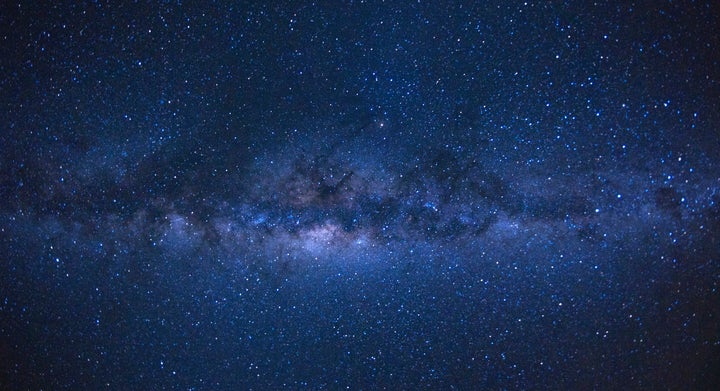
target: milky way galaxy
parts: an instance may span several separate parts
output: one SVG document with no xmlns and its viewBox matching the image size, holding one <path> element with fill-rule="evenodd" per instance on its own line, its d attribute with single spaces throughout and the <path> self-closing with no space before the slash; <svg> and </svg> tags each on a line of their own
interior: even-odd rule
<svg viewBox="0 0 720 391">
<path fill-rule="evenodd" d="M 717 7 L 709 3 L 598 4 L 445 4 L 352 2 L 333 6 L 303 5 L 59 4 L 53 7 L 22 3 L 2 5 L 0 181 L 0 389 L 717 389 L 720 360 L 720 143 L 720 67 Z"/>
</svg>

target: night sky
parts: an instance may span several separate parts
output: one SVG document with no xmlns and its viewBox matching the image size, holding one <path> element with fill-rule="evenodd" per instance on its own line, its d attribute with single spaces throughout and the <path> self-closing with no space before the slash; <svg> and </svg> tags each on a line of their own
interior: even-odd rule
<svg viewBox="0 0 720 391">
<path fill-rule="evenodd" d="M 714 1 L 562 2 L 337 2 L 283 5 L 186 2 L 3 2 L 0 15 L 0 389 L 163 389 L 196 390 L 249 389 L 712 389 L 720 384 L 720 69 L 720 7 Z"/>
</svg>

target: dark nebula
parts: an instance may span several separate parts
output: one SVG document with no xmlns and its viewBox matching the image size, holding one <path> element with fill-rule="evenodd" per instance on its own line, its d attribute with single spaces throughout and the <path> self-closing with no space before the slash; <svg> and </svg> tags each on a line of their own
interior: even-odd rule
<svg viewBox="0 0 720 391">
<path fill-rule="evenodd" d="M 460 4 L 358 2 L 326 5 L 102 3 L 4 4 L 0 13 L 0 83 L 3 130 L 0 141 L 0 389 L 716 389 L 720 383 L 720 147 L 720 45 L 718 8 L 712 2 L 631 4 L 535 3 Z"/>
</svg>

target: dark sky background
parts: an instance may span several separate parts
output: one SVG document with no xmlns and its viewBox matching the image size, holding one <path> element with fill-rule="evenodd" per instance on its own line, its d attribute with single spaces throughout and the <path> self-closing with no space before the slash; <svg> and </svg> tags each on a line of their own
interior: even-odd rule
<svg viewBox="0 0 720 391">
<path fill-rule="evenodd" d="M 275 5 L 220 2 L 3 2 L 0 20 L 0 389 L 394 389 L 713 389 L 720 384 L 720 11 L 713 1 L 584 2 L 336 2 Z"/>
</svg>

